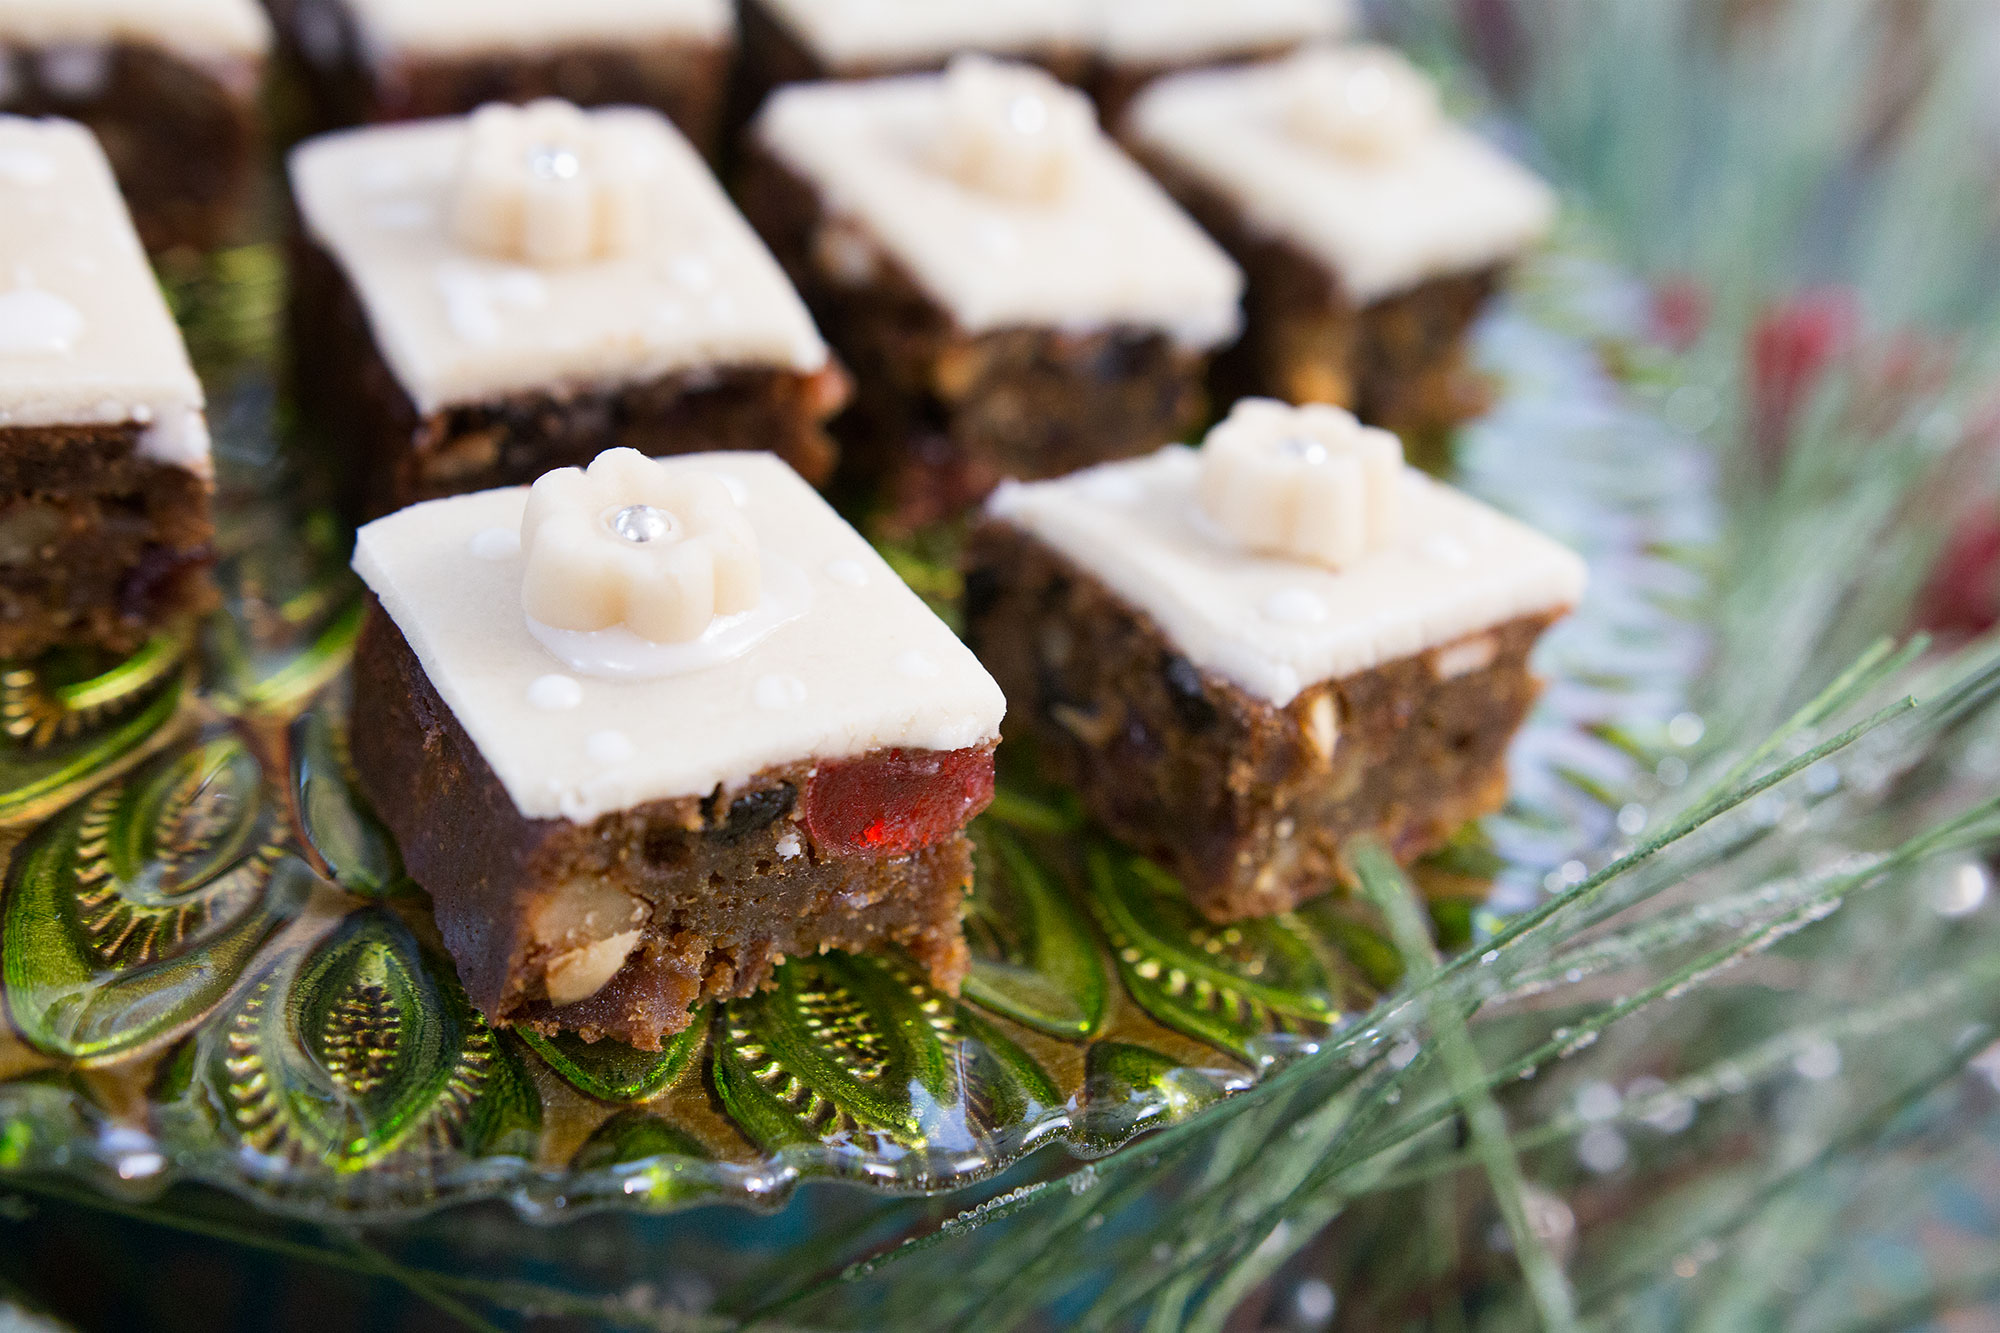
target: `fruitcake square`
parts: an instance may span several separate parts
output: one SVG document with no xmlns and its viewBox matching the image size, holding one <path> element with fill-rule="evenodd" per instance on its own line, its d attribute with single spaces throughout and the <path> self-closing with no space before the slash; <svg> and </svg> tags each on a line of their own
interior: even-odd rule
<svg viewBox="0 0 2000 1333">
<path fill-rule="evenodd" d="M 1073 786 L 1102 825 L 1179 874 L 1197 908 L 1217 922 L 1282 912 L 1342 881 L 1344 844 L 1369 835 L 1407 861 L 1441 845 L 1462 823 L 1500 808 L 1507 790 L 1507 745 L 1540 691 L 1528 657 L 1539 635 L 1582 596 L 1586 569 L 1570 550 L 1404 464 L 1398 440 L 1335 408 L 1246 399 L 1198 450 L 1174 445 L 1147 458 L 1103 465 L 1057 481 L 1006 484 L 992 496 L 969 547 L 966 598 L 968 638 L 1011 700 L 1009 730 L 1030 737 L 1051 775 Z"/>
<path fill-rule="evenodd" d="M 258 146 L 258 100 L 271 43 L 269 24 L 255 0 L 9 0 L 0 6 L 0 113 L 64 117 L 88 124 L 109 156 L 142 238 L 151 250 L 221 245 L 238 230 L 253 180 Z"/>
<path fill-rule="evenodd" d="M 298 218 L 293 308 L 299 397 L 307 418 L 343 456 L 357 507 L 370 514 L 451 494 L 529 482 L 552 468 L 582 464 L 611 447 L 632 447 L 652 455 L 734 448 L 774 451 L 816 483 L 830 475 L 835 451 L 821 425 L 843 402 L 846 382 L 785 275 L 686 140 L 658 113 L 629 107 L 589 111 L 547 100 L 519 108 L 493 104 L 470 116 L 341 132 L 302 144 L 290 161 Z"/>
<path fill-rule="evenodd" d="M 1465 336 L 1507 267 L 1546 233 L 1556 213 L 1555 195 L 1536 176 L 1443 115 L 1433 84 L 1401 56 L 1381 47 L 1311 50 L 1274 63 L 1172 76 L 1140 94 L 1123 123 L 1123 138 L 1238 260 L 1249 275 L 1247 333 L 1228 366 L 1230 388 L 1297 402 L 1334 402 L 1425 447 L 1481 405 L 1464 369 Z"/>
<path fill-rule="evenodd" d="M 213 605 L 210 447 L 200 384 L 152 273 L 104 153 L 88 130 L 70 121 L 0 117 L 0 369 L 0 659 L 19 660 L 60 645 L 126 652 Z"/>
<path fill-rule="evenodd" d="M 1205 411 L 1204 378 L 1211 353 L 1237 335 L 1242 277 L 1234 263 L 1098 128 L 1087 99 L 1034 67 L 963 55 L 943 74 L 781 88 L 755 122 L 743 197 L 745 209 L 793 276 L 858 382 L 857 400 L 840 429 L 859 478 L 886 482 L 899 510 L 928 519 L 956 512 L 1005 477 L 1045 477 L 1159 447 L 1192 425 Z"/>
<path fill-rule="evenodd" d="M 306 75 L 321 129 L 464 114 L 492 101 L 521 103 L 552 96 L 586 106 L 635 105 L 661 110 L 710 157 L 718 146 L 737 31 L 729 0 L 347 0 L 268 0 L 283 33 Z"/>
<path fill-rule="evenodd" d="M 691 1005 L 755 991 L 788 954 L 901 948 L 942 988 L 954 990 L 968 963 L 959 920 L 972 865 L 965 825 L 991 800 L 1002 693 L 967 648 L 803 480 L 771 455 L 719 453 L 655 461 L 620 449 L 534 484 L 419 504 L 361 529 L 354 564 L 374 595 L 356 670 L 353 757 L 365 791 L 400 840 L 406 865 L 434 900 L 439 925 L 473 1001 L 495 1022 L 617 1038 L 648 1050 L 689 1023 Z"/>
</svg>

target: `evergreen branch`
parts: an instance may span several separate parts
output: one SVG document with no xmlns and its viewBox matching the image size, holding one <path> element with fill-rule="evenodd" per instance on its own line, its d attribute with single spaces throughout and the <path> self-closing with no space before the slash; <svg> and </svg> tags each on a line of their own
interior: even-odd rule
<svg viewBox="0 0 2000 1333">
<path fill-rule="evenodd" d="M 1545 1328 L 1550 1333 L 1575 1333 L 1578 1327 L 1574 1294 L 1562 1269 L 1530 1221 L 1526 1199 L 1526 1184 L 1504 1115 L 1496 1101 L 1461 1011 L 1448 1000 L 1426 1008 L 1441 1061 L 1466 1121 Z M 1394 860 L 1378 845 L 1366 841 L 1352 851 L 1352 864 L 1364 894 L 1385 916 L 1411 982 L 1420 985 L 1437 975 L 1440 960 L 1415 892 Z"/>
</svg>

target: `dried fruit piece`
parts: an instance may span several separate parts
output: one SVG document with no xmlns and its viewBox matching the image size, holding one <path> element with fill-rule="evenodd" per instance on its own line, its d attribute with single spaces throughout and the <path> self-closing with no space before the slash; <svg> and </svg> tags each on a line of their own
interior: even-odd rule
<svg viewBox="0 0 2000 1333">
<path fill-rule="evenodd" d="M 833 854 L 903 855 L 948 838 L 990 803 L 994 790 L 994 764 L 990 750 L 923 751 L 892 749 L 857 759 L 823 763 L 807 784 L 804 821 L 818 846 Z"/>
</svg>

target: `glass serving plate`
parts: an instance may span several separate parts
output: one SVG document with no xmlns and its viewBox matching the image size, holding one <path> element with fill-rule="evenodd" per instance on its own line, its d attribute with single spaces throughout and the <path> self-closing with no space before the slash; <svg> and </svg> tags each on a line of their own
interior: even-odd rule
<svg viewBox="0 0 2000 1333">
<path fill-rule="evenodd" d="M 278 262 L 268 248 L 229 252 L 170 281 L 217 405 L 225 610 L 191 635 L 161 640 L 117 664 L 57 657 L 0 668 L 0 848 L 8 855 L 0 912 L 0 1172 L 54 1172 L 105 1189 L 152 1196 L 176 1181 L 205 1181 L 294 1216 L 382 1219 L 498 1197 L 532 1218 L 601 1205 L 656 1211 L 722 1199 L 775 1209 L 804 1178 L 841 1177 L 881 1191 L 940 1192 L 986 1178 L 1049 1143 L 1082 1162 L 1251 1087 L 1362 1016 L 1397 973 L 1397 954 L 1366 909 L 1335 893 L 1287 916 L 1217 928 L 1197 917 L 1170 876 L 1089 830 L 1066 800 L 1014 773 L 975 830 L 981 853 L 967 927 L 976 960 L 959 998 L 935 993 L 893 958 L 829 955 L 786 963 L 769 992 L 708 1009 L 662 1053 L 493 1030 L 467 1002 L 392 840 L 355 793 L 346 762 L 345 669 L 361 611 L 339 526 L 310 505 L 311 465 L 283 448 L 270 338 Z M 1706 455 L 1640 410 L 1604 365 L 1603 340 L 1631 332 L 1632 293 L 1586 258 L 1559 252 L 1537 263 L 1480 338 L 1498 407 L 1459 441 L 1459 482 L 1580 549 L 1594 572 L 1587 602 L 1547 638 L 1539 662 L 1551 685 L 1514 751 L 1514 802 L 1418 869 L 1445 944 L 1466 947 L 1636 826 L 1630 794 L 1678 778 L 1671 746 L 1692 741 L 1684 700 L 1704 645 L 1687 608 L 1702 586 L 1683 556 L 1712 534 Z M 948 599 L 951 571 L 914 548 L 887 552 L 922 592 Z"/>
</svg>

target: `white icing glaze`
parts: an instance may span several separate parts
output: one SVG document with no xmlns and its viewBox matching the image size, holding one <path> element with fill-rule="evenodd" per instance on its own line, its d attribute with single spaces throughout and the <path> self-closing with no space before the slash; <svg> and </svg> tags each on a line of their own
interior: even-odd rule
<svg viewBox="0 0 2000 1333">
<path fill-rule="evenodd" d="M 760 0 L 761 5 L 826 67 L 833 72 L 879 72 L 938 64 L 959 51 L 973 50 L 1009 56 L 1046 55 L 1085 47 L 1091 30 L 1089 0 Z"/>
<path fill-rule="evenodd" d="M 1096 8 L 1095 46 L 1104 58 L 1115 64 L 1159 66 L 1226 58 L 1342 36 L 1356 26 L 1353 0 L 1092 0 Z"/>
<path fill-rule="evenodd" d="M 574 678 L 559 674 L 549 674 L 537 678 L 528 686 L 528 700 L 532 706 L 545 711 L 565 711 L 579 707 L 583 698 L 582 686 Z"/>
<path fill-rule="evenodd" d="M 827 349 L 781 270 L 685 139 L 656 113 L 622 108 L 589 113 L 592 121 L 614 123 L 644 146 L 657 168 L 649 201 L 654 223 L 634 250 L 618 258 L 540 271 L 464 251 L 450 233 L 448 200 L 465 142 L 467 120 L 461 118 L 343 132 L 303 144 L 290 159 L 294 192 L 309 235 L 332 255 L 356 288 L 384 357 L 421 412 L 530 390 L 626 384 L 702 368 L 746 366 L 816 371 L 827 363 Z M 687 273 L 696 270 L 728 300 L 729 310 L 684 301 Z M 385 205 L 395 209 L 398 226 L 384 227 L 378 219 Z M 671 302 L 675 317 L 659 317 Z"/>
<path fill-rule="evenodd" d="M 54 159 L 44 152 L 16 146 L 0 152 L 0 181 L 10 185 L 37 186 L 48 184 L 55 179 L 57 167 Z"/>
<path fill-rule="evenodd" d="M 146 427 L 138 445 L 143 456 L 208 474 L 209 448 L 201 389 L 101 151 L 87 130 L 68 122 L 0 116 L 0 162 L 17 164 L 0 193 L 0 426 L 136 424 Z"/>
<path fill-rule="evenodd" d="M 629 46 L 640 42 L 687 41 L 716 46 L 733 42 L 734 17 L 729 0 L 344 0 L 360 31 L 363 48 L 373 60 L 384 61 L 406 54 L 466 54 L 482 52 L 544 51 L 557 46 Z"/>
<path fill-rule="evenodd" d="M 858 562 L 846 559 L 838 559 L 827 562 L 824 571 L 827 577 L 838 583 L 854 588 L 864 587 L 868 581 L 867 568 Z"/>
<path fill-rule="evenodd" d="M 758 678 L 754 686 L 753 697 L 758 707 L 767 711 L 788 711 L 804 704 L 810 695 L 804 682 L 791 675 L 773 673 Z"/>
<path fill-rule="evenodd" d="M 978 661 L 808 485 L 770 455 L 732 453 L 695 456 L 671 463 L 722 472 L 742 485 L 745 509 L 769 558 L 804 571 L 850 560 L 868 573 L 858 588 L 828 580 L 815 588 L 812 608 L 725 666 L 662 679 L 631 681 L 580 679 L 582 698 L 576 709 L 547 713 L 529 701 L 530 688 L 552 665 L 520 613 L 521 560 L 482 560 L 469 549 L 476 533 L 520 524 L 527 488 L 499 490 L 422 504 L 367 525 L 358 536 L 355 567 L 410 643 L 427 675 L 525 816 L 586 821 L 645 802 L 705 793 L 780 763 L 850 757 L 883 747 L 959 748 L 996 739 L 1005 701 Z M 608 767 L 586 753 L 590 736 L 605 730 L 623 732 L 635 746 L 633 757 Z M 918 681 L 896 673 L 893 663 L 906 653 L 920 652 L 939 666 L 938 676 Z M 788 707 L 761 707 L 766 696 Z"/>
<path fill-rule="evenodd" d="M 1555 196 L 1538 178 L 1461 127 L 1445 123 L 1403 152 L 1372 158 L 1343 153 L 1296 129 L 1297 72 L 1312 52 L 1289 61 L 1176 75 L 1152 84 L 1135 102 L 1125 124 L 1132 139 L 1233 201 L 1253 228 L 1290 242 L 1327 264 L 1353 298 L 1365 304 L 1408 290 L 1433 277 L 1471 271 L 1515 257 L 1546 233 L 1556 214 Z"/>
<path fill-rule="evenodd" d="M 754 130 L 762 145 L 813 186 L 830 218 L 881 247 L 968 333 L 1011 327 L 1050 327 L 1084 331 L 1124 325 L 1167 332 L 1183 345 L 1206 348 L 1230 341 L 1239 330 L 1242 277 L 1235 265 L 1123 152 L 1095 130 L 1082 142 L 1071 187 L 1056 200 L 1022 202 L 972 188 L 936 166 L 930 148 L 946 107 L 943 76 L 919 75 L 855 84 L 794 85 L 780 90 L 761 113 Z"/>
<path fill-rule="evenodd" d="M 620 730 L 605 729 L 594 732 L 586 739 L 585 752 L 588 759 L 594 763 L 605 765 L 615 765 L 624 763 L 635 757 L 637 750 L 630 737 Z"/>
<path fill-rule="evenodd" d="M 520 535 L 517 529 L 493 528 L 474 533 L 468 543 L 468 548 L 476 558 L 493 561 L 505 560 L 518 556 L 521 549 Z"/>
<path fill-rule="evenodd" d="M 1304 687 L 1424 652 L 1524 615 L 1567 609 L 1582 596 L 1586 575 L 1581 559 L 1557 543 L 1411 468 L 1403 473 L 1405 530 L 1399 542 L 1340 574 L 1313 564 L 1254 556 L 1193 520 L 1199 455 L 1180 445 L 1145 458 L 1108 464 L 1054 482 L 1004 484 L 988 503 L 988 514 L 1022 529 L 1082 567 L 1148 616 L 1187 659 L 1277 706 L 1288 704 Z M 1094 499 L 1094 480 L 1104 473 L 1119 474 L 1144 493 L 1143 504 L 1110 508 Z M 1426 540 L 1446 533 L 1473 558 L 1468 568 L 1444 568 L 1423 553 Z M 1302 615 L 1307 596 L 1321 604 L 1321 616 Z"/>
<path fill-rule="evenodd" d="M 59 295 L 25 286 L 10 292 L 0 293 L 0 356 L 57 356 L 70 352 L 86 331 L 86 322 L 81 311 Z"/>
<path fill-rule="evenodd" d="M 237 57 L 261 57 L 271 48 L 271 30 L 261 7 L 253 0 L 0 0 L 0 44 L 39 47 L 132 41 L 163 47 L 197 60 Z"/>
</svg>

